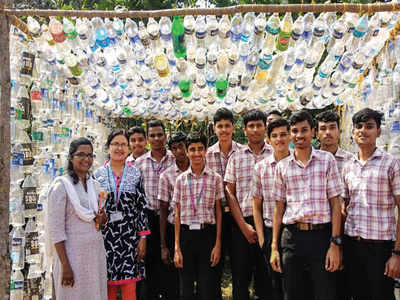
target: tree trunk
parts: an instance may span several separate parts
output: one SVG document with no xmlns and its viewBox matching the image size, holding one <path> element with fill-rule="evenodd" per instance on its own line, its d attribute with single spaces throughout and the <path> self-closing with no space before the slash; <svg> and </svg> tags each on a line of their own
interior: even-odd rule
<svg viewBox="0 0 400 300">
<path fill-rule="evenodd" d="M 10 154 L 11 150 L 10 137 L 10 66 L 9 39 L 9 31 L 10 27 L 8 18 L 4 15 L 0 14 L 0 31 L 1 35 L 0 42 L 0 60 L 1 64 L 0 73 L 0 173 L 0 260 L 0 294 L 3 299 L 9 299 L 9 287 L 11 266 L 10 262 L 9 245 L 9 204 L 10 182 Z M 6 7 L 10 8 L 12 5 L 12 0 L 0 0 L 0 7 Z"/>
</svg>

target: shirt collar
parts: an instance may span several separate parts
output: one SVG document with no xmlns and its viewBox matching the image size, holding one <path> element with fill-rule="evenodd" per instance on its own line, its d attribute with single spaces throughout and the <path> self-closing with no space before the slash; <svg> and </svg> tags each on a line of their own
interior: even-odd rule
<svg viewBox="0 0 400 300">
<path fill-rule="evenodd" d="M 312 147 L 311 148 L 311 153 L 309 159 L 307 163 L 307 167 L 311 161 L 315 158 L 316 160 L 319 156 L 318 155 L 318 151 L 316 150 Z M 297 163 L 297 161 L 295 155 L 295 151 L 292 151 L 288 159 Z"/>
<path fill-rule="evenodd" d="M 264 143 L 264 144 L 261 150 L 260 154 L 263 154 L 265 152 L 273 153 L 273 151 L 272 146 L 271 146 L 265 142 Z M 244 147 L 244 151 L 248 152 L 253 153 L 248 144 Z"/>
<path fill-rule="evenodd" d="M 151 149 L 150 151 L 146 151 L 148 152 L 144 154 L 146 159 L 149 159 L 155 162 L 159 163 L 161 163 L 168 159 L 169 159 L 169 157 L 173 156 L 171 152 L 169 151 L 171 150 L 166 150 L 166 153 L 159 162 L 156 161 L 155 158 L 153 158 L 151 154 Z"/>
<path fill-rule="evenodd" d="M 385 152 L 381 149 L 377 147 L 373 153 L 367 160 L 367 162 L 379 157 L 383 156 Z M 353 155 L 353 160 L 355 160 L 361 162 L 361 160 L 359 158 L 358 152 L 357 154 Z"/>
<path fill-rule="evenodd" d="M 211 170 L 206 165 L 203 170 L 201 175 L 208 174 L 210 174 Z M 193 176 L 197 176 L 196 175 L 192 170 L 192 168 L 190 165 L 189 168 L 184 172 Z"/>
<path fill-rule="evenodd" d="M 217 143 L 210 147 L 211 151 L 214 153 L 221 153 L 219 140 Z M 233 152 L 240 150 L 240 148 L 239 144 L 234 141 L 232 141 L 232 145 L 231 149 L 228 154 L 228 156 Z"/>
</svg>

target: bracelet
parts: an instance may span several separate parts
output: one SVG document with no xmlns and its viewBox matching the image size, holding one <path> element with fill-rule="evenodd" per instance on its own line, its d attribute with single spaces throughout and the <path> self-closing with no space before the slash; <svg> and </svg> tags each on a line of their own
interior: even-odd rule
<svg viewBox="0 0 400 300">
<path fill-rule="evenodd" d="M 392 252 L 392 254 L 400 256 L 400 250 L 397 250 L 393 249 Z"/>
</svg>

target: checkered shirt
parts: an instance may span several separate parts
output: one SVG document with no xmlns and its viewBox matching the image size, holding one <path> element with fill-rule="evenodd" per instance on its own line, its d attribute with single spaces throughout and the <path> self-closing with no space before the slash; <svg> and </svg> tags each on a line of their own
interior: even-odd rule
<svg viewBox="0 0 400 300">
<path fill-rule="evenodd" d="M 175 212 L 175 208 L 172 204 L 172 200 L 174 191 L 175 183 L 177 178 L 182 172 L 175 163 L 168 168 L 161 174 L 158 189 L 158 200 L 166 202 L 169 204 L 168 213 L 168 222 L 174 225 Z"/>
<path fill-rule="evenodd" d="M 237 152 L 229 159 L 225 174 L 224 181 L 230 183 L 235 183 L 236 187 L 236 197 L 240 207 L 243 217 L 253 216 L 252 203 L 252 198 L 250 194 L 250 186 L 251 182 L 254 172 L 254 168 L 255 164 L 265 158 L 269 155 L 273 153 L 272 148 L 265 143 L 259 155 L 255 155 L 251 150 L 248 145 L 243 148 Z"/>
<path fill-rule="evenodd" d="M 342 197 L 349 200 L 347 208 L 347 217 L 345 225 L 345 234 L 356 237 L 358 236 L 366 239 L 381 240 L 395 240 L 396 228 L 396 220 L 395 213 L 396 201 L 395 197 L 400 195 L 400 161 L 380 149 L 377 149 L 364 165 L 356 155 L 344 165 L 343 175 L 345 188 Z"/>
<path fill-rule="evenodd" d="M 271 192 L 272 187 L 274 183 L 274 179 L 275 171 L 277 163 L 272 153 L 269 156 L 257 163 L 254 168 L 254 173 L 251 184 L 251 190 L 250 194 L 252 198 L 254 197 L 258 197 L 262 198 L 262 207 L 264 224 L 268 227 L 272 227 L 273 213 L 275 202 L 272 197 Z"/>
<path fill-rule="evenodd" d="M 216 224 L 215 209 L 216 200 L 222 200 L 223 196 L 223 184 L 221 176 L 205 166 L 201 176 L 197 179 L 191 168 L 190 168 L 178 176 L 175 185 L 173 200 L 174 208 L 178 202 L 181 208 L 180 215 L 181 224 L 191 225 L 193 221 L 199 222 L 201 224 L 207 223 L 212 224 Z M 204 189 L 198 204 L 197 203 L 203 184 L 204 177 L 205 179 Z M 194 204 L 192 200 L 189 183 L 189 176 L 190 178 L 193 194 Z"/>
<path fill-rule="evenodd" d="M 329 199 L 340 195 L 343 190 L 343 183 L 337 167 L 337 164 L 332 154 L 328 152 L 312 149 L 311 156 L 305 168 L 300 163 L 296 161 L 294 153 L 279 162 L 276 167 L 275 177 L 272 192 L 272 196 L 275 201 L 281 201 L 286 202 L 286 208 L 282 222 L 285 224 L 291 224 L 299 222 L 319 224 L 331 222 L 331 211 Z"/>
<path fill-rule="evenodd" d="M 160 206 L 159 202 L 157 198 L 158 189 L 160 174 L 164 171 L 169 167 L 175 164 L 175 158 L 172 153 L 168 150 L 165 156 L 158 163 L 151 155 L 151 151 L 149 151 L 136 160 L 135 164 L 141 172 L 142 177 L 147 201 L 147 207 L 151 210 L 158 212 Z"/>
<path fill-rule="evenodd" d="M 219 142 L 208 148 L 206 156 L 206 164 L 208 168 L 219 174 L 224 179 L 227 164 L 229 159 L 232 155 L 244 147 L 240 144 L 233 141 L 232 142 L 232 147 L 230 151 L 227 156 L 221 151 L 220 150 Z M 224 195 L 222 202 L 222 207 L 226 206 L 227 205 L 226 200 Z"/>
<path fill-rule="evenodd" d="M 343 173 L 343 170 L 344 164 L 354 156 L 353 154 L 344 150 L 340 148 L 339 147 L 334 156 L 336 160 L 339 172 L 342 176 Z"/>
</svg>

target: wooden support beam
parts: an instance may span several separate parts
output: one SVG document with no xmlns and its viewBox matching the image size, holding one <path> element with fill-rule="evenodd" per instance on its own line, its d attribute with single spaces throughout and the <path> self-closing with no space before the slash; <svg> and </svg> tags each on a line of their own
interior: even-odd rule
<svg viewBox="0 0 400 300">
<path fill-rule="evenodd" d="M 107 11 L 85 10 L 42 10 L 30 9 L 20 10 L 7 8 L 0 10 L 0 14 L 19 16 L 35 16 L 46 17 L 55 16 L 78 17 L 85 17 L 89 18 L 98 17 L 140 18 L 185 15 L 220 15 L 251 12 L 263 13 L 269 13 L 276 12 L 280 13 L 291 12 L 313 12 L 317 13 L 326 12 L 343 12 L 366 13 L 371 13 L 385 11 L 400 11 L 400 3 L 391 2 L 389 3 L 370 3 L 366 4 L 356 3 L 339 3 L 317 4 L 269 4 L 241 5 L 228 7 L 214 8 L 193 8 L 181 9 L 126 11 Z"/>
<path fill-rule="evenodd" d="M 10 182 L 10 154 L 11 150 L 10 137 L 10 94 L 11 90 L 10 77 L 10 63 L 9 40 L 10 25 L 8 16 L 0 13 L 0 30 L 2 37 L 0 40 L 0 61 L 2 65 L 0 69 L 0 173 L 1 171 L 0 180 L 0 291 L 1 299 L 9 299 L 9 289 L 11 266 L 9 248 L 9 204 Z M 0 7 L 11 7 L 13 0 L 0 0 Z"/>
</svg>

